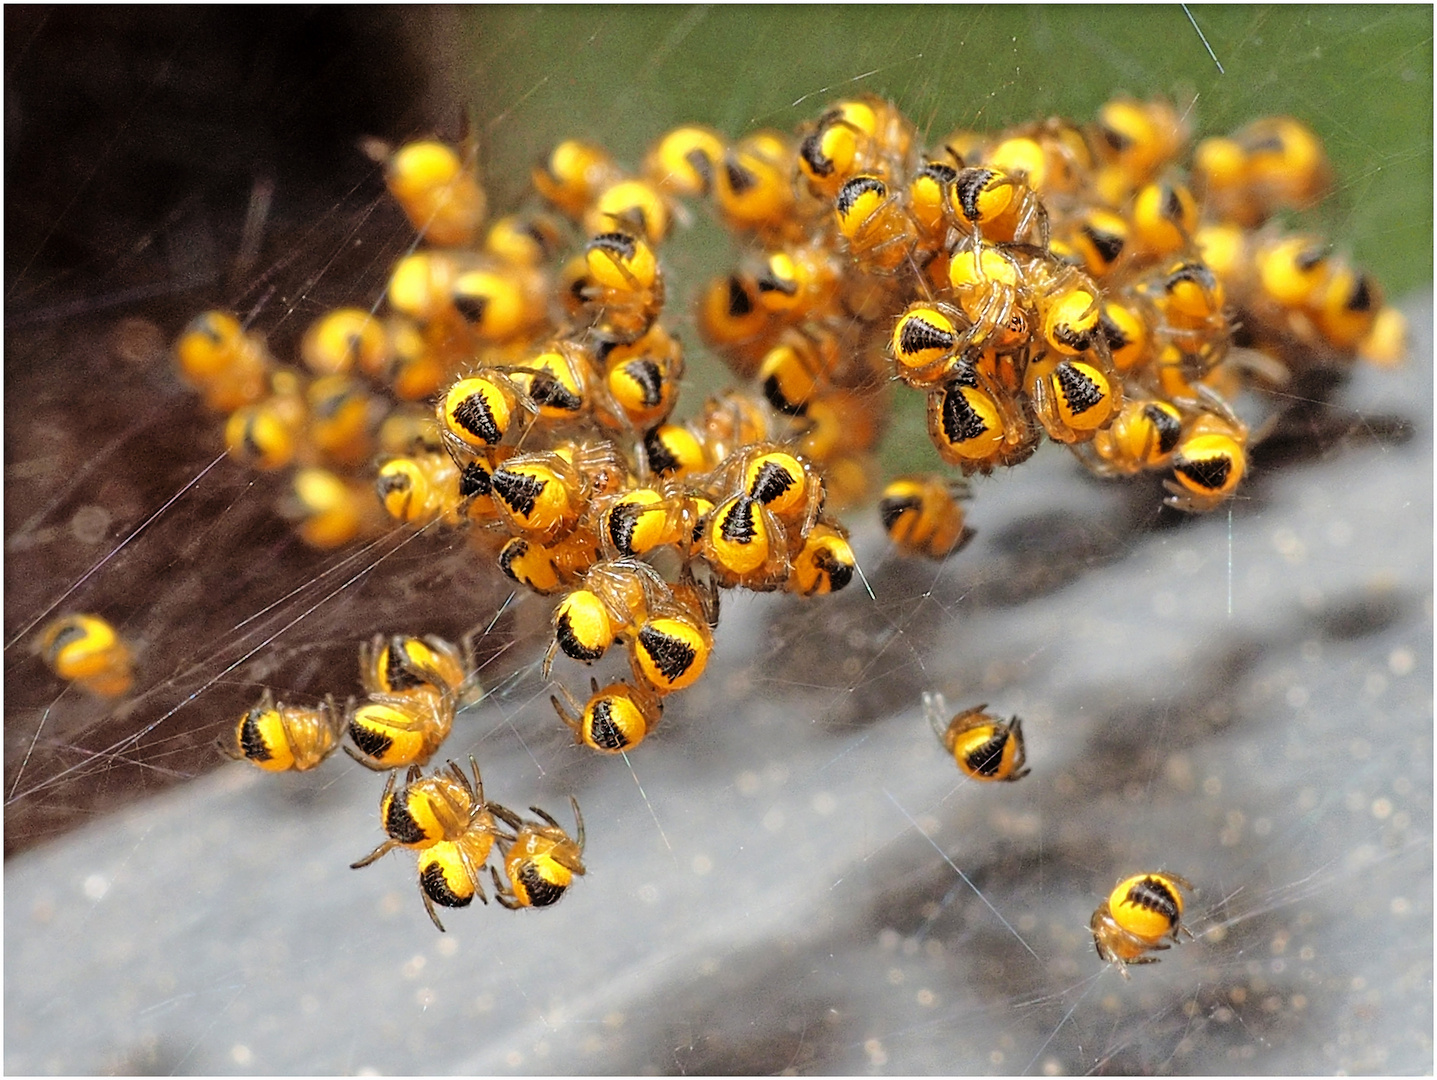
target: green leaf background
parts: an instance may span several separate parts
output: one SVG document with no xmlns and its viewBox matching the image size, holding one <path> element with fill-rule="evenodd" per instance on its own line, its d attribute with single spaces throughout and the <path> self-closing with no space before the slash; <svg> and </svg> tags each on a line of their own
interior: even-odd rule
<svg viewBox="0 0 1437 1080">
<path fill-rule="evenodd" d="M 1196 135 L 1229 131 L 1257 116 L 1288 112 L 1310 124 L 1326 142 L 1338 181 L 1332 197 L 1308 219 L 1400 294 L 1432 278 L 1432 9 L 1427 6 L 1082 6 L 856 7 L 513 7 L 469 9 L 461 18 L 466 79 L 492 187 L 502 202 L 518 199 L 531 161 L 558 139 L 575 134 L 599 140 L 624 162 L 636 163 L 648 143 L 675 123 L 703 121 L 732 136 L 760 127 L 793 128 L 839 97 L 867 91 L 892 98 L 934 139 L 961 125 L 991 129 L 1056 114 L 1086 120 L 1112 95 L 1166 96 L 1189 114 Z"/>
</svg>

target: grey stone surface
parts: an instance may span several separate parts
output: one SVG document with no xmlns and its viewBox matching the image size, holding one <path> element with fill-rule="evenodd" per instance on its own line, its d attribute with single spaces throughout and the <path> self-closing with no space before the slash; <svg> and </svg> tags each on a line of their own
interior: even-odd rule
<svg viewBox="0 0 1437 1080">
<path fill-rule="evenodd" d="M 1358 368 L 1329 413 L 1352 420 L 1352 434 L 1315 456 L 1254 475 L 1231 511 L 1155 529 L 1157 486 L 1094 483 L 1057 447 L 976 488 L 974 545 L 944 565 L 897 560 L 871 526 L 856 530 L 868 582 L 828 601 L 727 597 L 713 667 L 626 762 L 567 745 L 537 677 L 461 715 L 446 756 L 477 755 L 493 797 L 510 805 L 536 803 L 567 819 L 566 794 L 577 794 L 588 825 L 588 875 L 552 910 L 512 913 L 494 906 L 447 913 L 444 936 L 424 917 L 407 852 L 355 873 L 346 865 L 376 844 L 379 780 L 340 756 L 309 777 L 269 777 L 237 764 L 8 862 L 5 892 L 5 1070 L 12 1073 L 171 1072 L 339 1073 L 1014 1072 L 1432 1072 L 1432 313 L 1430 296 L 1415 304 L 1413 360 L 1394 373 Z M 1198 885 L 1185 919 L 1198 936 L 1126 981 L 1094 956 L 1086 921 L 1118 876 L 1164 866 Z M 1024 717 L 1032 776 L 987 788 L 962 780 L 922 719 L 922 691 Z M 555 674 L 577 689 L 588 673 L 561 662 Z M 1382 435 L 1391 416 L 1411 423 L 1410 438 Z"/>
</svg>

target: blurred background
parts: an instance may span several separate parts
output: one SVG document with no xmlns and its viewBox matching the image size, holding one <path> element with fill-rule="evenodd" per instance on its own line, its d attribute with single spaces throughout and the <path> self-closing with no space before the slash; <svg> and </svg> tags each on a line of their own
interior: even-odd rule
<svg viewBox="0 0 1437 1080">
<path fill-rule="evenodd" d="M 1430 8 L 652 8 L 336 9 L 71 9 L 6 8 L 6 1070 L 14 1072 L 1186 1072 L 1431 1071 L 1431 374 L 1432 18 Z M 1259 461 L 1233 510 L 1190 522 L 1159 512 L 1156 484 L 1095 484 L 1056 448 L 977 487 L 974 545 L 943 565 L 900 561 L 866 512 L 847 515 L 871 588 L 808 604 L 770 596 L 726 604 L 715 666 L 628 763 L 569 746 L 535 668 L 548 605 L 520 601 L 443 535 L 340 557 L 307 551 L 273 510 L 281 482 L 221 459 L 219 425 L 171 373 L 167 345 L 194 312 L 218 305 L 250 316 L 284 358 L 313 317 L 342 302 L 372 303 L 411 235 L 359 140 L 475 136 L 493 206 L 517 206 L 533 159 L 566 135 L 596 139 L 627 164 L 676 122 L 707 122 L 730 136 L 812 120 L 831 100 L 860 91 L 890 96 L 932 137 L 1059 114 L 1085 121 L 1114 94 L 1168 96 L 1202 136 L 1272 112 L 1298 115 L 1325 139 L 1338 182 L 1328 202 L 1305 217 L 1406 302 L 1416 346 L 1407 368 L 1328 387 Z M 311 776 L 270 778 L 221 762 L 212 745 L 264 686 L 315 696 L 353 683 L 354 642 L 389 627 L 457 635 L 479 621 L 488 700 L 460 723 L 445 753 L 478 755 L 497 799 L 561 809 L 572 792 L 586 809 L 591 873 L 551 912 L 456 911 L 442 939 L 428 925 L 402 857 L 352 875 L 346 864 L 375 844 L 376 778 L 337 759 Z M 1200 884 L 1189 922 L 1202 937 L 1125 984 L 1093 957 L 1086 918 L 1118 876 L 1160 864 Z M 138 692 L 115 710 L 64 690 L 30 653 L 35 630 L 52 611 L 102 610 L 141 646 Z M 1034 775 L 1000 793 L 958 783 L 918 709 L 922 690 L 1024 716 Z M 664 255 L 671 278 L 695 286 L 736 258 L 704 212 Z M 703 360 L 679 289 L 673 319 L 692 357 L 681 412 L 724 378 Z M 886 460 L 911 462 L 900 422 Z"/>
</svg>

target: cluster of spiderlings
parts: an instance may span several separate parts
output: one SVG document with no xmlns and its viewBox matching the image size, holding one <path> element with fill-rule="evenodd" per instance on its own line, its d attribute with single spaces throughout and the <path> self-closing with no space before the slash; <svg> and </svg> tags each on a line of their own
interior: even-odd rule
<svg viewBox="0 0 1437 1080">
<path fill-rule="evenodd" d="M 390 771 L 378 811 L 387 839 L 351 867 L 363 868 L 400 846 L 417 851 L 420 894 L 432 922 L 444 931 L 434 907 L 467 907 L 476 896 L 487 905 L 482 877 L 496 844 L 508 884 L 501 882 L 496 867 L 488 867 L 500 904 L 511 909 L 548 906 L 560 899 L 575 875 L 583 875 L 584 824 L 576 801 L 571 800 L 577 828 L 573 839 L 547 812 L 530 806 L 538 820 L 525 820 L 504 806 L 486 801 L 477 763 L 470 757 L 471 780 L 454 761 L 426 777 L 422 769 L 450 732 L 457 708 L 480 694 L 469 641 L 458 647 L 436 636 L 377 635 L 359 648 L 360 675 L 367 702 L 339 709 L 332 695 L 315 708 L 276 703 L 270 690 L 237 721 L 231 742 L 220 741 L 219 748 L 228 756 L 270 772 L 307 771 L 321 764 L 340 744 L 346 731 L 354 745 L 344 745 L 346 753 L 369 769 Z M 396 791 L 398 769 L 407 767 L 405 784 Z"/>
<path fill-rule="evenodd" d="M 420 143 L 386 156 L 390 188 L 430 246 L 405 257 L 392 269 L 383 316 L 348 310 L 327 313 L 307 333 L 301 353 L 309 373 L 280 368 L 232 316 L 211 312 L 192 323 L 176 347 L 182 371 L 217 409 L 235 409 L 227 428 L 232 451 L 260 467 L 338 470 L 371 460 L 378 508 L 403 524 L 461 526 L 508 576 L 542 594 L 565 592 L 554 614 L 554 653 L 591 663 L 618 640 L 627 644 L 634 679 L 598 686 L 582 708 L 563 687 L 553 706 L 579 742 L 612 753 L 641 742 L 662 714 L 662 697 L 693 684 L 708 663 L 721 586 L 817 594 L 847 585 L 855 565 L 842 528 L 823 517 L 824 480 L 785 425 L 760 398 L 733 393 L 714 400 L 687 426 L 668 423 L 682 375 L 682 348 L 659 321 L 664 287 L 653 248 L 667 231 L 670 196 L 658 181 L 627 180 L 593 148 L 564 143 L 535 174 L 536 187 L 562 212 L 585 223 L 592 235 L 580 254 L 552 275 L 544 267 L 568 227 L 546 214 L 500 220 L 481 233 L 484 198 L 465 159 L 438 143 Z M 583 821 L 573 842 L 548 814 L 528 822 L 482 797 L 477 774 L 469 787 L 456 767 L 426 778 L 420 770 L 450 734 L 473 658 L 437 638 L 378 637 L 360 650 L 364 703 L 339 709 L 331 696 L 315 709 L 277 703 L 269 693 L 241 718 L 224 752 L 270 771 L 310 770 L 339 747 L 371 770 L 408 769 L 409 783 L 395 795 L 393 770 L 380 806 L 389 838 L 364 865 L 396 846 L 420 847 L 419 884 L 428 911 L 485 899 L 481 873 L 495 844 L 503 856 L 508 887 L 490 870 L 502 905 L 546 906 L 582 872 Z M 305 406 L 325 380 L 342 381 L 371 405 L 353 417 L 345 440 L 317 438 L 322 412 Z M 394 810 L 423 802 L 438 824 L 417 832 Z M 418 418 L 403 401 L 435 396 L 434 412 Z M 371 523 L 354 514 L 352 536 Z"/>
<path fill-rule="evenodd" d="M 1384 363 L 1401 356 L 1401 315 L 1383 304 L 1377 285 L 1314 237 L 1286 235 L 1268 223 L 1275 211 L 1307 207 L 1326 190 L 1328 171 L 1322 145 L 1308 129 L 1289 117 L 1258 121 L 1232 136 L 1200 144 L 1189 178 L 1178 165 L 1188 136 L 1178 116 L 1165 103 L 1110 102 L 1090 127 L 1055 119 L 990 136 L 960 131 L 927 155 L 915 152 L 911 131 L 886 103 L 866 99 L 837 105 L 808 132 L 794 157 L 799 189 L 830 204 L 827 248 L 847 249 L 849 275 L 888 285 L 889 307 L 871 322 L 854 313 L 847 356 L 872 355 L 874 334 L 884 334 L 895 379 L 927 394 L 930 435 L 942 458 L 968 474 L 1021 463 L 1044 437 L 1066 444 L 1096 473 L 1110 475 L 1171 468 L 1169 504 L 1190 511 L 1208 511 L 1233 494 L 1245 471 L 1247 431 L 1230 404 L 1244 384 L 1273 386 L 1314 365 L 1363 356 Z M 913 478 L 907 489 L 885 492 L 884 519 L 899 542 L 940 557 L 959 543 L 962 516 L 932 478 Z"/>
<path fill-rule="evenodd" d="M 1282 232 L 1273 215 L 1315 205 L 1330 184 L 1323 145 L 1300 121 L 1276 116 L 1200 143 L 1183 169 L 1188 130 L 1168 104 L 1112 100 L 1089 126 L 1057 118 L 988 136 L 962 130 L 927 150 L 895 106 L 871 96 L 838 103 L 794 136 L 762 130 L 732 144 L 705 127 L 679 127 L 654 143 L 637 178 L 626 175 L 602 148 L 572 139 L 533 169 L 533 188 L 554 211 L 485 221 L 487 206 L 472 155 L 430 140 L 374 150 L 394 195 L 429 245 L 394 266 L 382 320 L 356 308 L 333 311 L 312 325 L 301 350 L 308 373 L 276 367 L 259 339 L 220 311 L 197 318 L 176 347 L 182 372 L 228 420 L 230 449 L 265 470 L 295 465 L 293 506 L 309 543 L 330 547 L 379 527 L 362 487 L 375 452 L 381 452 L 380 495 L 390 515 L 410 522 L 500 521 L 514 539 L 500 557 L 510 573 L 547 593 L 574 583 L 594 560 L 598 533 L 577 523 L 596 502 L 627 488 L 731 469 L 743 440 L 713 434 L 715 405 L 694 429 L 667 424 L 682 376 L 683 347 L 660 323 L 666 288 L 656 252 L 688 198 L 709 195 L 720 222 L 750 243 L 742 265 L 702 290 L 696 317 L 701 336 L 741 377 L 754 379 L 779 418 L 736 403 L 764 436 L 804 455 L 805 470 L 820 469 L 832 507 L 863 497 L 891 377 L 927 394 L 929 433 L 942 459 L 969 474 L 1025 461 L 1046 434 L 1102 476 L 1170 469 L 1171 506 L 1206 512 L 1232 496 L 1246 472 L 1248 431 L 1231 406 L 1244 384 L 1271 388 L 1307 368 L 1361 356 L 1382 364 L 1401 358 L 1405 326 L 1373 281 L 1315 236 Z M 958 491 L 935 477 L 916 477 L 883 499 L 884 522 L 901 545 L 941 558 L 966 536 Z M 443 392 L 438 432 L 401 406 Z M 532 514 L 524 509 L 538 469 L 562 481 Z M 520 461 L 502 476 L 508 496 L 494 499 L 491 475 L 520 450 L 558 457 Z M 582 228 L 588 243 L 555 271 L 548 266 L 573 236 L 563 217 Z M 725 585 L 782 577 L 777 558 Z M 671 510 L 672 525 L 695 514 L 690 506 Z"/>
<path fill-rule="evenodd" d="M 402 259 L 392 270 L 383 320 L 347 309 L 322 317 L 305 338 L 304 361 L 318 377 L 306 387 L 297 371 L 279 371 L 232 317 L 212 313 L 196 321 L 177 346 L 182 369 L 218 409 L 241 404 L 227 426 L 233 451 L 268 469 L 304 462 L 295 487 L 309 516 L 300 529 L 313 542 L 321 516 L 299 487 L 323 466 L 334 487 L 351 490 L 351 478 L 332 471 L 378 456 L 376 484 L 383 510 L 402 523 L 468 525 L 475 544 L 515 580 L 545 595 L 568 590 L 555 615 L 555 646 L 576 660 L 593 662 L 617 640 L 627 644 L 636 681 L 595 688 L 587 706 L 555 709 L 589 746 L 615 752 L 639 742 L 661 715 L 661 697 L 692 684 L 708 662 L 720 586 L 822 593 L 847 584 L 855 565 L 842 528 L 822 515 L 826 487 L 817 463 L 839 452 L 853 454 L 854 404 L 838 402 L 826 424 L 774 416 L 761 400 L 736 394 L 715 399 L 687 426 L 669 423 L 683 374 L 683 346 L 663 325 L 664 283 L 655 248 L 669 232 L 677 196 L 696 193 L 724 148 L 715 137 L 689 131 L 666 138 L 646 163 L 644 179 L 627 178 L 601 149 L 577 142 L 561 143 L 534 172 L 534 188 L 558 213 L 504 218 L 483 229 L 485 202 L 470 159 L 434 141 L 417 143 L 385 156 L 389 187 L 429 245 Z M 305 402 L 335 382 L 355 406 L 343 439 L 319 439 L 323 412 Z M 565 217 L 589 234 L 581 251 L 552 273 L 547 265 L 572 233 Z M 394 403 L 437 395 L 434 421 L 424 424 Z M 370 526 L 362 513 L 351 513 L 347 536 L 335 526 L 324 538 L 338 543 Z M 360 725 L 373 713 L 399 706 L 376 699 L 359 711 Z M 241 383 L 245 394 L 215 392 Z M 360 373 L 381 384 L 363 388 Z"/>
<path fill-rule="evenodd" d="M 210 408 L 228 413 L 224 437 L 231 455 L 263 471 L 293 469 L 293 498 L 300 536 L 314 547 L 331 548 L 373 531 L 384 522 L 369 494 L 365 474 L 376 447 L 374 431 L 388 408 L 386 400 L 354 373 L 354 357 L 369 357 L 386 347 L 385 329 L 363 310 L 347 309 L 333 312 L 309 329 L 303 349 L 308 371 L 277 365 L 261 336 L 245 330 L 233 313 L 208 311 L 192 321 L 175 345 L 180 373 L 201 392 Z"/>
<path fill-rule="evenodd" d="M 346 753 L 369 769 L 381 771 L 425 764 L 450 734 L 456 711 L 479 690 L 473 674 L 472 650 L 467 640 L 462 649 L 436 636 L 377 635 L 359 648 L 360 682 L 368 697 L 357 708 L 352 697 L 342 710 L 331 695 L 316 709 L 276 703 L 269 691 L 237 721 L 232 742 L 219 744 L 227 755 L 271 772 L 306 771 L 317 766 L 339 747 L 346 731 L 354 745 L 345 745 Z"/>
<path fill-rule="evenodd" d="M 382 148 L 388 184 L 408 214 L 434 243 L 465 245 L 462 250 L 428 250 L 409 256 L 394 266 L 383 317 L 362 308 L 341 308 L 324 314 L 308 328 L 300 345 L 301 366 L 277 365 L 260 336 L 245 330 L 233 314 L 212 310 L 194 319 L 175 345 L 180 374 L 201 392 L 210 408 L 230 414 L 224 435 L 231 454 L 262 470 L 293 469 L 293 489 L 283 508 L 297 520 L 300 536 L 314 547 L 329 548 L 384 530 L 387 519 L 373 497 L 375 457 L 418 454 L 421 465 L 433 472 L 418 475 L 411 510 L 413 520 L 453 513 L 458 496 L 443 496 L 455 473 L 436 459 L 439 441 L 428 405 L 434 394 L 479 355 L 526 346 L 545 319 L 548 282 L 540 268 L 552 223 L 504 218 L 483 231 L 484 252 L 472 250 L 483 229 L 487 203 L 471 159 L 440 143 L 425 140 L 391 153 Z"/>
<path fill-rule="evenodd" d="M 839 103 L 793 135 L 763 130 L 734 142 L 692 125 L 662 135 L 631 177 L 601 148 L 575 139 L 558 144 L 531 173 L 543 209 L 487 222 L 474 156 L 431 140 L 372 151 L 424 244 L 393 266 L 382 310 L 338 309 L 309 327 L 298 368 L 276 365 L 260 339 L 222 311 L 199 316 L 176 344 L 181 372 L 224 413 L 231 452 L 263 469 L 295 468 L 293 505 L 306 541 L 332 547 L 395 522 L 465 528 L 477 551 L 519 584 L 557 599 L 545 675 L 557 653 L 588 664 L 623 644 L 633 680 L 593 681 L 584 704 L 560 686 L 551 703 L 578 742 L 611 754 L 636 746 L 660 721 L 666 696 L 694 684 L 707 666 L 723 587 L 817 595 L 845 587 L 856 569 L 844 528 L 830 513 L 865 496 L 894 381 L 926 394 L 929 432 L 940 457 L 966 475 L 1022 463 L 1047 435 L 1102 476 L 1171 469 L 1169 504 L 1200 513 L 1231 497 L 1245 474 L 1248 432 L 1231 405 L 1244 386 L 1276 387 L 1315 364 L 1401 358 L 1405 326 L 1372 280 L 1315 237 L 1282 233 L 1272 215 L 1313 204 L 1329 184 L 1324 150 L 1308 128 L 1282 117 L 1200 144 L 1185 171 L 1186 127 L 1167 104 L 1111 101 L 1090 126 L 1056 118 L 989 136 L 963 131 L 925 150 L 913 125 L 890 103 L 869 97 Z M 547 813 L 528 823 L 484 798 L 455 765 L 425 778 L 420 770 L 448 735 L 473 663 L 439 639 L 378 638 L 361 653 L 366 703 L 303 709 L 264 699 L 240 723 L 231 752 L 272 770 L 312 768 L 350 734 L 349 754 L 373 770 L 409 769 L 406 787 L 384 793 L 385 845 L 423 848 L 419 878 L 427 907 L 485 899 L 479 876 L 497 844 L 511 884 L 498 895 L 510 907 L 550 903 L 583 867 L 576 845 Z M 711 399 L 685 424 L 671 420 L 684 373 L 684 346 L 666 326 L 662 242 L 699 196 L 745 247 L 738 266 L 700 291 L 695 319 L 701 338 L 750 386 Z M 933 474 L 893 480 L 879 502 L 885 528 L 902 548 L 942 559 L 967 541 L 965 482 Z M 1026 774 L 1021 727 L 976 709 L 936 726 L 959 767 L 977 779 L 1015 780 Z M 427 786 L 445 790 L 433 829 L 388 828 L 390 808 L 430 800 Z M 523 879 L 524 858 L 553 872 Z"/>
<path fill-rule="evenodd" d="M 1208 511 L 1233 494 L 1246 471 L 1247 430 L 1230 405 L 1244 383 L 1274 384 L 1302 368 L 1363 352 L 1380 361 L 1401 355 L 1402 322 L 1372 281 L 1313 237 L 1285 235 L 1267 224 L 1275 211 L 1311 205 L 1326 189 L 1329 168 L 1317 137 L 1291 118 L 1268 119 L 1199 145 L 1188 177 L 1179 167 L 1188 133 L 1167 104 L 1111 101 L 1091 126 L 1055 119 L 990 136 L 959 131 L 929 151 L 892 103 L 867 97 L 839 103 L 794 136 L 763 130 L 732 144 L 705 127 L 680 127 L 657 140 L 634 178 L 597 145 L 562 142 L 533 170 L 533 187 L 551 210 L 485 222 L 486 200 L 469 154 L 429 141 L 381 150 L 390 189 L 428 245 L 393 267 L 383 319 L 352 308 L 330 313 L 311 327 L 301 352 L 313 379 L 273 366 L 260 341 L 220 312 L 200 317 L 178 344 L 181 368 L 215 407 L 229 410 L 228 443 L 263 469 L 300 464 L 294 486 L 307 540 L 332 545 L 373 528 L 372 505 L 355 493 L 378 449 L 380 501 L 393 519 L 414 523 L 469 521 L 509 575 L 545 594 L 577 586 L 595 563 L 675 553 L 661 575 L 587 601 L 612 624 L 559 646 L 579 660 L 626 639 L 638 675 L 643 601 L 693 619 L 693 584 L 826 591 L 852 567 L 840 527 L 818 513 L 863 496 L 892 380 L 924 391 L 933 445 L 966 475 L 1025 461 L 1046 433 L 1103 476 L 1171 469 L 1172 506 Z M 754 380 L 773 413 L 741 394 L 708 405 L 694 424 L 669 424 L 682 376 L 683 346 L 661 323 L 666 289 L 657 250 L 684 211 L 678 200 L 708 195 L 723 225 L 750 243 L 740 267 L 703 289 L 696 317 L 701 336 L 741 377 Z M 958 487 L 934 476 L 904 478 L 883 494 L 883 521 L 899 544 L 941 558 L 967 537 Z M 674 678 L 639 679 L 629 711 L 656 719 L 653 695 L 678 689 Z M 398 405 L 440 394 L 435 428 Z M 573 224 L 589 237 L 582 250 L 553 270 Z M 702 658 L 708 642 L 692 630 L 686 649 Z M 762 472 L 775 499 L 756 496 Z"/>
<path fill-rule="evenodd" d="M 465 327 L 488 326 L 486 342 L 466 341 L 457 374 L 437 394 L 437 442 L 381 461 L 377 484 L 383 506 L 398 521 L 468 523 L 474 540 L 514 580 L 541 594 L 563 594 L 554 610 L 554 638 L 545 669 L 557 653 L 591 664 L 618 642 L 627 647 L 633 679 L 593 685 L 583 706 L 561 687 L 553 707 L 578 741 L 603 752 L 621 752 L 643 740 L 662 716 L 663 697 L 694 684 L 708 664 L 720 588 L 785 589 L 807 595 L 844 587 L 855 566 L 842 526 L 822 515 L 826 491 L 810 423 L 776 416 L 760 398 L 735 392 L 709 401 L 689 424 L 670 423 L 683 372 L 683 346 L 661 321 L 666 288 L 656 252 L 679 211 L 674 199 L 705 187 L 724 145 L 715 136 L 687 129 L 666 138 L 646 160 L 643 178 L 629 177 L 598 147 L 575 141 L 561 143 L 533 171 L 534 188 L 552 209 L 588 234 L 581 249 L 550 276 L 547 302 L 512 306 L 527 313 L 496 321 L 496 299 L 509 278 L 490 266 L 482 297 L 474 287 L 459 306 Z M 480 258 L 466 251 L 432 248 L 408 257 L 394 270 L 387 298 L 437 340 L 436 324 L 457 326 L 454 296 L 463 277 L 435 273 L 433 268 Z M 541 213 L 525 229 L 493 226 L 487 248 L 495 250 L 494 236 L 543 235 L 542 254 L 556 249 L 567 225 Z M 523 296 L 543 297 L 544 289 L 528 281 Z M 834 447 L 842 437 L 833 429 L 824 434 Z"/>
<path fill-rule="evenodd" d="M 409 766 L 403 786 L 395 791 L 397 772 L 391 772 L 380 802 L 380 818 L 387 838 L 370 853 L 351 865 L 354 870 L 366 867 L 397 847 L 411 848 L 418 853 L 417 871 L 421 898 L 431 920 L 442 933 L 444 929 L 434 905 L 455 908 L 469 906 L 476 895 L 483 904 L 489 902 L 481 879 L 487 866 L 500 905 L 512 909 L 549 906 L 560 899 L 575 875 L 583 875 L 584 826 L 577 802 L 570 799 L 576 822 L 576 838 L 570 838 L 555 819 L 537 806 L 529 808 L 539 819 L 526 821 L 510 809 L 485 799 L 478 764 L 470 757 L 470 777 L 453 761 L 426 777 L 418 765 Z M 497 869 L 488 863 L 496 845 L 508 884 L 501 882 Z"/>
</svg>

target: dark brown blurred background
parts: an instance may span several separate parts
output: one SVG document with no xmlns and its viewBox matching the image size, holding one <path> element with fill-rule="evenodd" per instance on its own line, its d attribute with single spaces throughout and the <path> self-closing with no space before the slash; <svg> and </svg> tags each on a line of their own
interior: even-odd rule
<svg viewBox="0 0 1437 1080">
<path fill-rule="evenodd" d="M 386 268 L 411 237 L 358 140 L 438 132 L 456 139 L 464 127 L 451 54 L 453 10 L 424 8 L 9 8 L 5 8 L 6 854 L 25 848 L 93 815 L 219 763 L 212 741 L 265 684 L 288 690 L 293 700 L 351 691 L 356 636 L 391 624 L 456 635 L 467 628 L 454 604 L 439 613 L 437 596 L 472 595 L 472 611 L 493 610 L 492 581 L 455 580 L 454 561 L 433 558 L 449 541 L 421 537 L 393 558 L 383 588 L 364 580 L 321 605 L 273 648 L 226 670 L 334 588 L 320 579 L 337 560 L 305 549 L 275 511 L 285 478 L 252 475 L 225 459 L 186 488 L 220 453 L 222 418 L 207 414 L 171 372 L 168 343 L 195 312 L 222 306 L 253 320 L 283 359 L 313 316 L 342 302 L 372 302 L 382 291 Z M 114 710 L 58 682 L 31 653 L 33 639 L 52 610 L 103 612 L 141 649 L 136 693 Z M 244 628 L 234 624 L 296 590 L 296 599 Z M 120 542 L 181 490 L 182 496 L 131 544 Z M 102 558 L 102 569 L 64 596 Z"/>
</svg>

